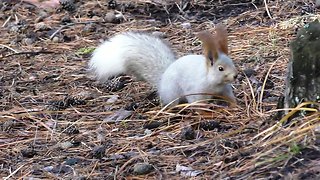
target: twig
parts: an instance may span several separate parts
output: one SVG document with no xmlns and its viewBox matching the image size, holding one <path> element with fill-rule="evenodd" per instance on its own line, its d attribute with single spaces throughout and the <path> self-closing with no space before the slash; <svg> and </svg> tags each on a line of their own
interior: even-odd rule
<svg viewBox="0 0 320 180">
<path fill-rule="evenodd" d="M 264 0 L 264 4 L 266 9 L 266 11 L 270 19 L 273 19 L 269 11 L 266 0 Z"/>
<path fill-rule="evenodd" d="M 6 45 L 2 44 L 0 44 L 0 46 L 4 47 L 16 53 L 18 53 L 18 51 Z"/>
<path fill-rule="evenodd" d="M 84 24 L 97 23 L 102 23 L 99 21 L 90 21 L 86 22 L 80 22 L 70 23 L 62 26 L 58 29 L 51 35 L 49 39 L 52 40 L 54 36 L 62 30 L 68 27 L 80 24 Z"/>
<path fill-rule="evenodd" d="M 95 162 L 94 166 L 91 171 L 89 175 L 88 174 L 88 179 L 94 172 L 94 171 L 98 164 L 98 161 L 96 161 L 96 164 Z"/>
<path fill-rule="evenodd" d="M 20 169 L 26 165 L 28 165 L 26 164 L 28 163 L 24 164 L 19 167 L 9 175 L 6 177 L 4 177 L 4 180 L 7 180 L 12 176 L 17 173 Z"/>
<path fill-rule="evenodd" d="M 137 159 L 141 158 L 141 155 L 137 155 L 139 156 L 136 156 L 132 158 L 123 164 L 120 168 L 117 175 L 119 175 L 123 172 L 127 165 L 131 163 Z"/>
<path fill-rule="evenodd" d="M 9 22 L 12 17 L 13 16 L 9 16 L 5 22 L 3 23 L 2 27 L 5 27 L 8 22 Z"/>
<path fill-rule="evenodd" d="M 25 55 L 36 56 L 42 54 L 57 54 L 57 52 L 49 51 L 36 51 L 38 52 L 31 51 L 28 51 L 24 52 L 18 52 L 11 54 L 10 54 L 6 56 L 3 57 L 7 57 L 21 55 Z"/>
<path fill-rule="evenodd" d="M 272 64 L 267 73 L 264 79 L 264 81 L 262 85 L 260 96 L 258 103 L 259 104 L 257 108 L 260 107 L 260 113 L 264 113 L 262 111 L 262 106 L 263 96 L 267 80 L 270 73 L 273 68 L 273 67 L 277 62 L 279 58 L 277 58 Z"/>
</svg>

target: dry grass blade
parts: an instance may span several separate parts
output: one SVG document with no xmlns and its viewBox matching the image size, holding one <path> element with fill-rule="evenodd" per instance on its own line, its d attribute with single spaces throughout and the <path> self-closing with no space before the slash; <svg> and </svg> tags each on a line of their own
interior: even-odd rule
<svg viewBox="0 0 320 180">
<path fill-rule="evenodd" d="M 260 113 L 264 113 L 262 111 L 262 106 L 263 96 L 267 80 L 270 73 L 274 65 L 277 63 L 278 59 L 273 63 L 272 64 L 267 73 L 265 77 L 262 85 L 261 92 L 259 98 L 259 102 L 258 104 L 260 105 L 258 105 Z"/>
<path fill-rule="evenodd" d="M 276 124 L 262 132 L 261 132 L 255 136 L 254 136 L 252 140 L 253 140 L 269 132 L 270 133 L 266 135 L 260 140 L 262 141 L 269 137 L 270 136 L 282 127 L 283 124 L 292 116 L 299 111 L 303 111 L 318 112 L 318 110 L 313 108 L 304 108 L 302 107 L 308 105 L 312 104 L 316 104 L 313 102 L 305 102 L 300 104 L 295 108 L 291 109 L 291 111 L 280 120 Z"/>
<path fill-rule="evenodd" d="M 269 18 L 272 19 L 273 19 L 271 15 L 267 4 L 267 0 L 264 0 L 264 2 L 265 8 Z"/>
</svg>

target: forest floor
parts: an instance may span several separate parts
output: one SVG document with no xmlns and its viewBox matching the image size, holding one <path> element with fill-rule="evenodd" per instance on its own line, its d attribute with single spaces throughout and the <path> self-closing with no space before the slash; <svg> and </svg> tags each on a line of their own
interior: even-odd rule
<svg viewBox="0 0 320 180">
<path fill-rule="evenodd" d="M 319 110 L 309 116 L 295 118 L 289 122 L 288 116 L 282 117 L 277 105 L 284 93 L 287 64 L 290 59 L 290 42 L 295 38 L 297 31 L 307 23 L 320 18 L 319 11 L 313 1 L 301 0 L 283 1 L 279 0 L 271 1 L 232 0 L 210 1 L 159 1 L 136 0 L 82 1 L 62 0 L 63 3 L 54 9 L 47 8 L 43 9 L 25 2 L 0 0 L 0 132 L 0 177 L 7 179 L 320 179 L 320 133 Z M 156 33 L 162 36 L 171 43 L 174 51 L 180 56 L 190 53 L 202 54 L 201 45 L 194 34 L 203 30 L 213 31 L 217 23 L 225 24 L 228 30 L 230 54 L 240 72 L 239 76 L 234 84 L 234 90 L 237 97 L 237 107 L 231 107 L 204 102 L 200 104 L 183 104 L 172 109 L 161 106 L 157 95 L 147 83 L 137 81 L 129 76 L 121 76 L 104 83 L 97 82 L 87 71 L 87 64 L 94 49 L 102 42 L 118 32 L 133 30 Z"/>
</svg>

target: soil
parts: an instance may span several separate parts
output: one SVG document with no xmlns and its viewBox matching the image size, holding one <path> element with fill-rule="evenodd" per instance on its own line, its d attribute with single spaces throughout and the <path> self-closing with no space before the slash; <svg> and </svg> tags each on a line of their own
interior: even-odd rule
<svg viewBox="0 0 320 180">
<path fill-rule="evenodd" d="M 319 110 L 307 117 L 299 117 L 282 126 L 277 124 L 283 120 L 277 113 L 277 104 L 284 94 L 287 63 L 290 59 L 290 42 L 295 37 L 297 30 L 307 23 L 319 18 L 319 10 L 315 6 L 313 1 L 300 0 L 288 1 L 266 1 L 267 8 L 262 0 L 180 1 L 151 1 L 139 0 L 133 1 L 121 0 L 93 1 L 61 0 L 59 7 L 43 9 L 27 2 L 0 0 L 0 127 L 0 178 L 9 179 L 198 179 L 320 179 Z M 204 30 L 212 31 L 217 23 L 226 24 L 228 29 L 230 53 L 240 73 L 234 84 L 234 90 L 237 97 L 237 107 L 232 107 L 215 101 L 191 106 L 183 105 L 174 109 L 169 109 L 162 106 L 154 89 L 148 84 L 124 74 L 102 83 L 95 80 L 87 70 L 87 64 L 94 49 L 102 42 L 117 33 L 132 30 L 162 34 L 172 45 L 172 49 L 180 56 L 191 53 L 202 54 L 201 45 L 195 37 L 195 33 Z"/>
</svg>

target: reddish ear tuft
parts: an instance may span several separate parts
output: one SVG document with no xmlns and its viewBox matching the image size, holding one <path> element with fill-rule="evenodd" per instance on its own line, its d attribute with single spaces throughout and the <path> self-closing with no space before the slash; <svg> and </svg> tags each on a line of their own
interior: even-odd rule
<svg viewBox="0 0 320 180">
<path fill-rule="evenodd" d="M 203 44 L 203 48 L 205 57 L 213 64 L 213 61 L 217 60 L 218 56 L 218 52 L 217 49 L 218 47 L 215 38 L 211 33 L 207 31 L 205 31 L 198 33 L 197 36 Z"/>
<path fill-rule="evenodd" d="M 224 54 L 228 55 L 228 41 L 227 37 L 228 35 L 226 27 L 220 24 L 216 26 L 216 32 L 214 35 L 212 34 L 208 31 L 203 31 L 197 34 L 197 37 L 202 41 L 203 45 L 204 54 L 209 61 L 213 64 L 213 61 L 217 60 L 219 51 L 224 53 Z"/>
<path fill-rule="evenodd" d="M 215 41 L 216 41 L 218 45 L 218 49 L 227 55 L 228 55 L 228 41 L 227 37 L 228 35 L 226 27 L 220 24 L 216 26 L 216 28 Z"/>
</svg>

